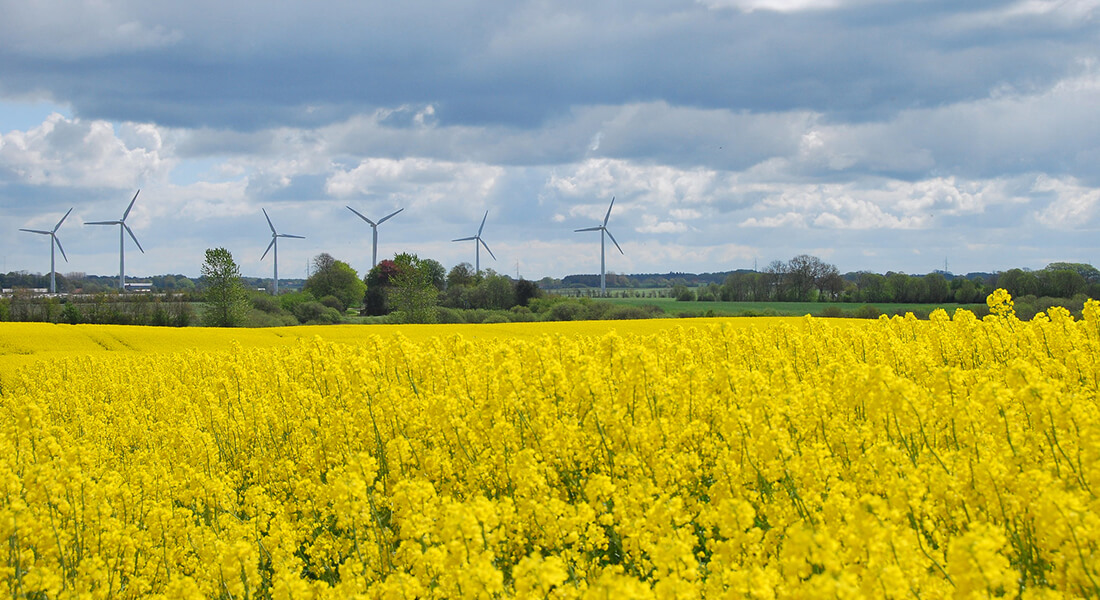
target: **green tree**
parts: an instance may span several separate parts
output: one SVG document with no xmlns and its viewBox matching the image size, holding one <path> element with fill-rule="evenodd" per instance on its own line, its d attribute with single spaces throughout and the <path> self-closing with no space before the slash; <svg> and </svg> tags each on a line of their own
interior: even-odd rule
<svg viewBox="0 0 1100 600">
<path fill-rule="evenodd" d="M 1046 271 L 1068 270 L 1073 271 L 1082 277 L 1086 283 L 1093 283 L 1100 282 L 1100 271 L 1090 264 L 1084 263 L 1055 262 L 1047 265 L 1044 269 Z"/>
<path fill-rule="evenodd" d="M 1048 268 L 1041 272 L 1042 289 L 1045 296 L 1060 298 L 1072 298 L 1075 294 L 1083 292 L 1086 286 L 1086 280 L 1078 271 L 1070 269 L 1059 269 L 1053 270 Z"/>
<path fill-rule="evenodd" d="M 923 302 L 935 303 L 948 302 L 951 298 L 949 283 L 942 274 L 933 272 L 923 276 L 925 296 Z"/>
<path fill-rule="evenodd" d="M 404 253 L 395 256 L 393 263 L 397 266 L 397 271 L 390 279 L 390 285 L 387 293 L 389 305 L 401 315 L 403 321 L 409 323 L 432 323 L 436 321 L 436 302 L 438 291 L 434 284 L 435 277 L 439 270 L 434 267 L 440 263 L 436 261 L 419 259 L 415 254 Z"/>
<path fill-rule="evenodd" d="M 522 306 L 528 306 L 531 300 L 540 298 L 543 295 L 542 290 L 535 282 L 523 279 L 519 279 L 515 284 L 515 300 L 517 305 Z"/>
<path fill-rule="evenodd" d="M 430 282 L 437 290 L 441 291 L 445 289 L 447 272 L 444 266 L 434 259 L 427 258 L 425 259 L 420 259 L 421 265 L 421 269 L 428 277 Z"/>
<path fill-rule="evenodd" d="M 370 271 L 365 279 L 366 289 L 363 313 L 370 315 L 385 315 L 395 311 L 401 312 L 401 319 L 406 322 L 421 323 L 435 322 L 436 316 L 436 301 L 439 293 L 435 285 L 439 270 L 437 261 L 418 258 L 415 254 L 403 253 L 397 255 L 391 260 L 382 260 Z"/>
<path fill-rule="evenodd" d="M 339 300 L 343 308 L 356 305 L 363 299 L 366 289 L 366 285 L 359 277 L 356 271 L 346 263 L 335 259 L 327 253 L 322 253 L 313 259 L 313 272 L 304 284 L 304 289 L 316 298 L 321 299 L 332 296 Z"/>
<path fill-rule="evenodd" d="M 483 273 L 481 280 L 471 294 L 470 300 L 474 308 L 507 310 L 516 304 L 515 290 L 511 279 L 506 276 L 498 274 L 491 269 L 486 269 Z"/>
<path fill-rule="evenodd" d="M 458 264 L 453 267 L 446 277 L 446 285 L 448 289 L 455 286 L 473 286 L 478 283 L 479 277 L 474 273 L 473 268 L 469 263 L 464 262 Z"/>
<path fill-rule="evenodd" d="M 204 263 L 201 270 L 205 292 L 206 309 L 203 316 L 203 323 L 208 326 L 230 327 L 242 325 L 249 309 L 248 297 L 241 281 L 239 269 L 230 252 L 223 248 L 206 249 Z"/>
</svg>

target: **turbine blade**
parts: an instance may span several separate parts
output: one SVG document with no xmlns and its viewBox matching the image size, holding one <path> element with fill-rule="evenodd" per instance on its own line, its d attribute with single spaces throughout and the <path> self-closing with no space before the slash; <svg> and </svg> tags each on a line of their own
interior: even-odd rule
<svg viewBox="0 0 1100 600">
<path fill-rule="evenodd" d="M 60 241 L 56 236 L 52 236 L 53 242 L 56 242 L 58 248 L 61 252 L 65 261 L 68 262 L 66 254 Z"/>
<path fill-rule="evenodd" d="M 619 250 L 621 254 L 625 254 L 622 250 L 613 236 L 608 230 L 604 229 L 604 230 L 610 238 L 611 240 Z"/>
<path fill-rule="evenodd" d="M 141 245 L 132 231 L 125 223 L 121 223 L 122 226 L 130 236 L 137 246 L 144 255 L 144 251 Z"/>
<path fill-rule="evenodd" d="M 270 218 L 266 212 L 266 211 L 267 210 L 262 208 L 262 210 L 266 219 L 273 234 L 277 233 Z"/>
<path fill-rule="evenodd" d="M 277 239 L 273 235 L 272 240 L 269 244 L 269 245 L 261 257 L 261 261 L 265 258 L 267 254 L 275 244 Z"/>
<path fill-rule="evenodd" d="M 610 204 L 607 212 L 603 221 L 603 226 L 607 227 L 606 226 L 614 203 L 615 198 L 614 195 Z"/>
<path fill-rule="evenodd" d="M 482 239 L 478 238 L 478 240 L 486 249 L 493 258 L 495 260 L 497 259 L 487 244 Z"/>
<path fill-rule="evenodd" d="M 114 225 L 121 224 L 121 221 L 100 221 L 96 222 L 84 222 L 85 225 Z"/>
<path fill-rule="evenodd" d="M 452 240 L 452 242 L 464 241 L 475 240 L 480 239 L 476 236 L 471 236 L 473 237 L 467 237 L 455 239 Z"/>
<path fill-rule="evenodd" d="M 346 206 L 349 210 L 371 225 L 376 226 L 374 222 L 365 216 L 349 206 Z"/>
<path fill-rule="evenodd" d="M 56 232 L 60 227 L 65 220 L 69 215 L 72 212 L 73 208 L 70 208 L 69 210 L 62 218 L 57 224 L 53 230 L 53 232 Z"/>
<path fill-rule="evenodd" d="M 601 230 L 604 228 L 600 226 L 595 226 L 597 227 L 593 227 L 578 229 L 574 231 L 576 232 L 597 231 Z"/>
<path fill-rule="evenodd" d="M 402 208 L 384 217 L 378 221 L 378 225 L 384 222 L 399 213 L 403 211 L 403 208 Z"/>
<path fill-rule="evenodd" d="M 139 193 L 140 193 L 140 188 L 135 194 L 124 214 L 121 221 L 125 221 L 129 214 L 135 203 Z"/>
<path fill-rule="evenodd" d="M 486 211 L 481 224 L 478 231 L 477 236 L 480 236 L 484 227 L 487 217 L 488 211 Z"/>
<path fill-rule="evenodd" d="M 21 228 L 20 231 L 30 232 L 40 234 L 51 235 L 52 233 L 53 232 L 40 230 L 25 229 Z"/>
<path fill-rule="evenodd" d="M 277 234 L 276 238 L 277 237 L 292 238 L 301 239 L 305 239 L 305 237 L 304 236 L 289 234 Z"/>
</svg>

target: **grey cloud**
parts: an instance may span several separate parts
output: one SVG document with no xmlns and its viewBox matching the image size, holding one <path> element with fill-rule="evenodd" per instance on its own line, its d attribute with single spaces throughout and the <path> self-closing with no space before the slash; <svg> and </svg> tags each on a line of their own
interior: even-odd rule
<svg viewBox="0 0 1100 600">
<path fill-rule="evenodd" d="M 801 110 L 834 114 L 847 119 L 879 118 L 905 108 L 924 107 L 983 97 L 996 85 L 1044 85 L 1063 74 L 1074 57 L 1093 52 L 1096 26 L 1059 29 L 1057 36 L 1035 30 L 1024 36 L 996 22 L 944 25 L 960 11 L 957 3 L 921 2 L 919 10 L 896 3 L 862 5 L 841 10 L 792 13 L 713 11 L 702 5 L 665 2 L 632 4 L 628 13 L 597 3 L 555 5 L 458 2 L 291 4 L 272 11 L 270 4 L 245 3 L 131 4 L 104 18 L 107 27 L 139 23 L 144 30 L 168 32 L 169 43 L 136 49 L 114 46 L 109 53 L 59 57 L 36 51 L 52 43 L 49 26 L 27 19 L 26 43 L 0 52 L 0 93 L 15 94 L 39 89 L 72 103 L 80 116 L 149 121 L 172 126 L 252 129 L 283 125 L 314 127 L 387 106 L 435 104 L 439 123 L 532 128 L 567 114 L 573 107 L 663 101 L 675 106 L 771 112 Z M 968 3 L 971 12 L 995 4 Z"/>
</svg>

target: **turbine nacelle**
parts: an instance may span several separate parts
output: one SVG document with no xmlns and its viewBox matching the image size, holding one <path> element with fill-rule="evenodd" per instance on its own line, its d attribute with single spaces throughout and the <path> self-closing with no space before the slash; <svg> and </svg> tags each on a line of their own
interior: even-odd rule
<svg viewBox="0 0 1100 600">
<path fill-rule="evenodd" d="M 373 221 L 349 206 L 345 207 L 366 222 L 372 227 L 373 238 L 372 241 L 372 268 L 377 265 L 377 227 L 381 224 L 404 210 L 403 208 L 397 210 L 376 221 L 378 222 Z"/>
</svg>

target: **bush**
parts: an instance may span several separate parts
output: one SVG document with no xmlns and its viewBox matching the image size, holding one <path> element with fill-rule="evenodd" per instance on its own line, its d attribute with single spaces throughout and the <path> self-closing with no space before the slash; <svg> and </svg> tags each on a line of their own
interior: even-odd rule
<svg viewBox="0 0 1100 600">
<path fill-rule="evenodd" d="M 485 317 L 481 322 L 485 324 L 502 323 L 506 323 L 511 322 L 507 315 L 500 312 L 493 312 Z"/>
<path fill-rule="evenodd" d="M 297 315 L 297 306 L 304 303 L 316 301 L 312 294 L 302 291 L 281 294 L 277 299 L 282 309 L 291 313 Z"/>
<path fill-rule="evenodd" d="M 76 304 L 72 302 L 67 302 L 63 308 L 61 317 L 64 322 L 71 324 L 78 324 L 83 322 L 84 315 Z"/>
<path fill-rule="evenodd" d="M 282 313 L 283 309 L 279 301 L 278 301 L 272 296 L 264 294 L 263 295 L 257 294 L 251 297 L 252 307 L 265 313 L 274 314 Z"/>
<path fill-rule="evenodd" d="M 248 312 L 245 323 L 247 327 L 272 327 L 293 326 L 299 324 L 298 320 L 292 315 L 281 310 L 275 313 L 271 313 L 258 309 L 254 308 Z"/>
<path fill-rule="evenodd" d="M 584 318 L 586 313 L 585 307 L 577 301 L 566 300 L 552 305 L 549 311 L 547 320 L 556 321 L 569 321 L 580 320 Z"/>
<path fill-rule="evenodd" d="M 342 313 L 346 311 L 346 307 L 340 300 L 340 299 L 333 295 L 329 295 L 320 299 L 321 304 L 334 309 L 339 312 Z"/>
<path fill-rule="evenodd" d="M 511 314 L 511 320 L 514 322 L 530 322 L 535 320 L 535 314 L 526 306 L 517 305 L 510 310 Z"/>
<path fill-rule="evenodd" d="M 602 320 L 610 318 L 608 316 L 617 306 L 623 306 L 607 302 L 594 302 L 585 306 L 585 314 L 579 319 L 594 320 Z"/>
<path fill-rule="evenodd" d="M 834 306 L 830 306 L 824 308 L 820 310 L 818 316 L 824 318 L 839 318 L 844 316 L 844 311 L 840 307 Z"/>
<path fill-rule="evenodd" d="M 866 303 L 855 310 L 854 315 L 856 318 L 875 319 L 879 317 L 882 312 L 874 306 Z"/>
<path fill-rule="evenodd" d="M 436 315 L 438 323 L 449 324 L 461 324 L 467 322 L 463 311 L 457 309 L 444 307 L 437 307 Z"/>
<path fill-rule="evenodd" d="M 603 318 L 615 320 L 648 319 L 663 314 L 663 310 L 658 306 L 652 305 L 646 306 L 616 305 L 605 314 Z"/>
<path fill-rule="evenodd" d="M 341 322 L 342 318 L 341 314 L 333 308 L 324 305 L 316 301 L 298 303 L 294 308 L 294 315 L 302 324 L 332 324 Z"/>
</svg>

